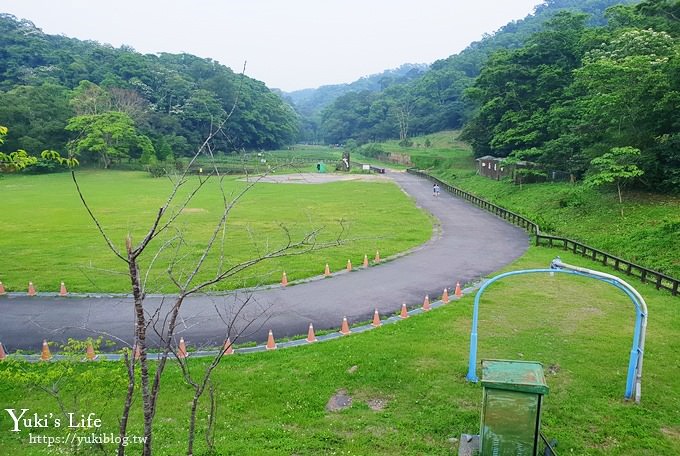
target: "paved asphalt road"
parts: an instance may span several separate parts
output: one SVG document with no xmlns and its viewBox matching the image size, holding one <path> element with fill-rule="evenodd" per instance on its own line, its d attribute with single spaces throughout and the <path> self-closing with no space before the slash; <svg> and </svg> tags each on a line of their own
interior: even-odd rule
<svg viewBox="0 0 680 456">
<path fill-rule="evenodd" d="M 456 281 L 464 283 L 476 280 L 504 266 L 523 254 L 528 247 L 528 236 L 521 230 L 482 210 L 444 192 L 437 198 L 432 197 L 432 186 L 429 181 L 409 174 L 395 172 L 389 174 L 422 208 L 434 215 L 439 222 L 436 233 L 431 240 L 408 255 L 370 268 L 284 288 L 275 287 L 253 292 L 243 318 L 237 319 L 233 330 L 246 332 L 239 341 L 253 340 L 264 341 L 270 327 L 277 338 L 306 333 L 310 321 L 316 329 L 338 328 L 344 315 L 352 322 L 370 319 L 376 307 L 382 315 L 397 311 L 404 301 L 409 308 L 420 305 L 425 295 L 440 296 L 444 287 L 454 288 Z M 133 309 L 129 298 L 86 298 L 30 297 L 13 295 L 0 298 L 0 341 L 8 350 L 25 349 L 39 350 L 41 339 L 63 342 L 69 337 L 83 338 L 103 332 L 131 343 L 133 336 Z M 233 297 L 197 296 L 186 301 L 181 310 L 180 334 L 192 345 L 220 345 L 225 337 L 225 324 L 216 309 L 226 318 L 242 296 Z M 257 318 L 255 324 L 243 331 L 243 323 L 264 310 L 266 315 Z M 146 298 L 150 309 L 161 303 L 162 298 Z M 399 229 L 399 220 L 389 220 L 395 229 Z M 167 310 L 171 304 L 167 300 L 161 307 Z"/>
</svg>

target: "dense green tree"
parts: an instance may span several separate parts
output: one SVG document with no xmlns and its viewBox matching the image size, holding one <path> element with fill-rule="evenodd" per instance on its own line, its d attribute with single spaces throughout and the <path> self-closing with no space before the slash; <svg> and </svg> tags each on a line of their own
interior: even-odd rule
<svg viewBox="0 0 680 456">
<path fill-rule="evenodd" d="M 74 157 L 62 157 L 59 152 L 51 150 L 44 150 L 40 153 L 39 157 L 31 155 L 22 148 L 13 152 L 4 152 L 0 151 L 0 172 L 12 172 L 25 170 L 27 168 L 34 172 L 49 172 L 60 168 L 71 168 L 79 165 L 79 161 Z M 0 125 L 0 147 L 5 143 L 5 139 L 9 131 L 7 127 Z"/>
<path fill-rule="evenodd" d="M 14 149 L 22 148 L 32 152 L 44 149 L 65 150 L 68 136 L 64 129 L 70 117 L 120 112 L 129 116 L 141 132 L 156 142 L 162 137 L 174 156 L 190 154 L 205 132 L 225 118 L 225 114 L 235 109 L 217 146 L 220 151 L 229 152 L 239 149 L 277 148 L 292 143 L 298 134 L 298 116 L 280 97 L 270 91 L 264 84 L 234 72 L 217 62 L 188 54 L 161 54 L 143 55 L 126 46 L 117 49 L 107 45 L 45 34 L 30 21 L 18 20 L 10 15 L 0 13 L 0 119 L 12 129 L 7 143 Z M 134 158 L 142 153 L 134 147 L 129 152 Z"/>
<path fill-rule="evenodd" d="M 334 102 L 332 106 L 323 111 L 321 126 L 324 132 L 324 138 L 327 143 L 341 143 L 348 139 L 354 139 L 360 142 L 365 142 L 370 139 L 370 132 L 368 128 L 371 111 L 371 106 L 376 96 L 373 92 L 366 91 L 362 92 L 350 92 L 340 97 Z"/>
<path fill-rule="evenodd" d="M 479 109 L 479 105 L 464 96 L 467 88 L 471 86 L 482 69 L 489 66 L 487 62 L 495 52 L 520 49 L 530 40 L 537 40 L 531 35 L 543 30 L 543 38 L 552 42 L 550 49 L 544 48 L 547 55 L 559 51 L 559 39 L 565 36 L 565 54 L 573 53 L 577 44 L 569 41 L 568 31 L 553 30 L 551 38 L 550 32 L 543 29 L 543 25 L 562 11 L 586 14 L 585 24 L 589 26 L 601 26 L 605 24 L 605 10 L 612 5 L 632 3 L 637 0 L 548 0 L 537 6 L 534 13 L 521 20 L 507 24 L 494 33 L 485 35 L 483 39 L 473 43 L 459 53 L 434 62 L 427 71 L 412 69 L 401 78 L 384 75 L 379 79 L 381 87 L 370 89 L 379 106 L 371 109 L 371 121 L 363 122 L 362 131 L 353 131 L 349 137 L 359 138 L 363 137 L 381 139 L 400 137 L 399 120 L 379 115 L 383 106 L 395 106 L 396 100 L 407 94 L 415 101 L 409 117 L 409 131 L 415 135 L 429 133 L 445 129 L 459 129 L 469 120 L 475 108 Z M 322 98 L 326 106 L 326 119 L 337 117 L 334 122 L 320 122 L 321 136 L 334 137 L 336 143 L 342 140 L 335 135 L 343 128 L 338 129 L 338 118 L 345 118 L 345 126 L 360 122 L 349 121 L 345 104 L 340 98 L 350 91 L 359 92 L 367 88 L 357 86 L 363 79 L 355 83 L 343 86 L 323 87 L 317 91 L 311 90 L 300 91 L 290 95 L 303 116 L 310 115 L 306 109 L 309 103 Z M 509 153 L 515 142 L 526 142 L 526 148 L 541 141 L 540 137 L 531 137 L 545 127 L 546 114 L 545 110 L 532 118 L 529 107 L 523 112 L 513 111 L 505 120 L 508 136 L 500 139 L 497 147 L 504 153 Z M 545 56 L 547 66 L 551 66 L 555 72 L 541 74 L 545 78 L 536 81 L 547 87 L 551 95 L 557 94 L 555 84 L 562 84 L 569 75 L 567 68 L 574 67 L 565 61 L 549 60 L 557 56 L 538 55 L 541 49 L 525 52 L 525 58 L 530 58 L 533 51 L 534 61 L 527 61 L 526 65 L 538 65 L 537 60 Z M 478 119 L 473 119 L 467 129 L 476 131 L 470 138 L 491 151 L 490 141 L 493 135 Z M 536 78 L 541 71 L 535 68 L 524 76 Z M 519 76 L 514 82 L 520 86 L 528 84 Z M 515 63 L 520 67 L 526 63 L 515 56 Z M 335 116 L 329 112 L 336 108 L 344 112 Z M 508 87 L 518 95 L 521 87 Z M 333 128 L 332 132 L 323 131 L 327 124 Z M 530 123 L 526 129 L 521 125 L 526 121 Z M 510 64 L 505 70 L 517 69 Z M 582 29 L 582 24 L 573 24 Z M 512 71 L 508 76 L 513 77 Z"/>
<path fill-rule="evenodd" d="M 148 137 L 138 134 L 133 121 L 127 114 L 119 112 L 107 112 L 102 114 L 83 115 L 74 117 L 69 120 L 66 130 L 76 133 L 76 138 L 69 142 L 68 147 L 71 155 L 93 154 L 97 155 L 103 168 L 109 168 L 113 161 L 118 161 L 124 158 L 129 158 L 133 150 L 139 150 L 141 155 L 149 156 L 154 153 L 152 144 Z"/>
<path fill-rule="evenodd" d="M 598 157 L 594 158 L 591 162 L 591 172 L 585 181 L 586 185 L 595 187 L 607 184 L 614 184 L 617 190 L 621 216 L 624 216 L 623 206 L 622 187 L 626 183 L 643 175 L 645 173 L 637 166 L 636 162 L 640 154 L 640 150 L 629 146 L 625 147 L 616 147 Z"/>
<path fill-rule="evenodd" d="M 525 47 L 511 52 L 499 52 L 492 57 L 468 93 L 480 106 L 475 118 L 465 129 L 464 136 L 474 145 L 477 156 L 490 154 L 504 157 L 516 150 L 535 148 L 558 135 L 550 129 L 549 110 L 566 99 L 565 92 L 573 80 L 572 71 L 579 66 L 583 52 L 582 43 L 586 29 L 586 16 L 582 14 L 560 13 L 546 23 L 546 29 L 532 36 Z"/>
<path fill-rule="evenodd" d="M 559 14 L 540 31 L 528 39 L 525 46 L 514 51 L 501 51 L 492 56 L 467 94 L 477 105 L 476 112 L 464 129 L 464 135 L 473 145 L 476 155 L 521 155 L 523 151 L 532 151 L 532 159 L 545 169 L 566 171 L 575 179 L 599 173 L 600 159 L 628 147 L 640 152 L 637 165 L 645 175 L 634 176 L 633 183 L 655 189 L 676 191 L 680 190 L 680 155 L 677 148 L 680 125 L 680 49 L 677 22 L 672 16 L 679 1 L 648 0 L 636 5 L 620 5 L 607 12 L 611 22 L 606 27 L 586 28 L 583 16 Z"/>
<path fill-rule="evenodd" d="M 672 133 L 675 128 L 669 120 L 678 117 L 675 113 L 680 94 L 669 79 L 674 63 L 678 58 L 678 47 L 675 40 L 669 34 L 648 29 L 644 30 L 634 29 L 617 31 L 608 43 L 592 50 L 584 59 L 583 66 L 576 71 L 575 88 L 579 96 L 575 104 L 579 114 L 579 123 L 583 125 L 581 141 L 591 155 L 598 155 L 609 146 L 624 146 L 629 145 L 642 150 L 641 166 L 657 181 L 658 173 L 653 171 L 658 161 L 656 146 L 660 135 Z"/>
<path fill-rule="evenodd" d="M 36 163 L 38 159 L 29 155 L 23 150 L 16 151 L 7 153 L 0 151 L 0 171 L 6 172 L 7 171 L 13 171 L 20 170 Z M 8 128 L 0 125 L 0 145 L 3 145 L 8 132 Z"/>
<path fill-rule="evenodd" d="M 22 149 L 39 152 L 46 149 L 55 150 L 63 150 L 67 137 L 64 127 L 73 113 L 69 105 L 69 92 L 65 87 L 47 82 L 38 86 L 30 86 L 24 85 L 16 86 L 6 92 L 0 92 L 0 119 L 11 128 L 11 132 L 7 139 L 7 148 L 11 150 Z"/>
</svg>

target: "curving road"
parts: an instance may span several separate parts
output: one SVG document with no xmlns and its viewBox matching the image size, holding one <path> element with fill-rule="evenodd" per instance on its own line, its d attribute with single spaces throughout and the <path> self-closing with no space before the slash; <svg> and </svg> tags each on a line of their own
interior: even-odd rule
<svg viewBox="0 0 680 456">
<path fill-rule="evenodd" d="M 387 173 L 407 193 L 413 197 L 418 205 L 435 216 L 439 222 L 438 230 L 432 239 L 406 256 L 370 268 L 284 288 L 272 287 L 252 293 L 245 312 L 237 318 L 231 334 L 243 331 L 240 341 L 265 341 L 270 327 L 277 338 L 305 333 L 311 321 L 316 329 L 338 328 L 344 315 L 351 322 L 370 319 L 376 307 L 382 315 L 398 311 L 404 301 L 409 307 L 421 305 L 425 294 L 438 297 L 444 288 L 476 280 L 504 266 L 523 254 L 528 247 L 528 237 L 523 231 L 482 210 L 444 192 L 439 198 L 433 198 L 431 182 L 406 173 Z M 0 297 L 0 341 L 10 352 L 19 349 L 39 349 L 42 338 L 65 343 L 68 337 L 81 339 L 103 333 L 131 343 L 133 339 L 133 310 L 130 299 L 121 297 L 85 298 L 34 297 L 12 295 Z M 230 320 L 230 313 L 247 295 L 241 292 L 228 296 L 196 296 L 183 303 L 179 332 L 189 344 L 217 346 L 223 342 L 226 332 L 224 320 Z M 161 297 L 148 297 L 149 309 L 159 305 L 166 311 L 170 306 L 170 301 L 164 302 Z M 245 321 L 255 320 L 254 324 L 244 330 Z"/>
</svg>

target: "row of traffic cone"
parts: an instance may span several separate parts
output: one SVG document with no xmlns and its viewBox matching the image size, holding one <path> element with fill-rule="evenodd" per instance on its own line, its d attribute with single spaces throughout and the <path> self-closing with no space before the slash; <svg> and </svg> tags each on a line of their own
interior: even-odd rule
<svg viewBox="0 0 680 456">
<path fill-rule="evenodd" d="M 180 337 L 176 356 L 180 359 L 184 359 L 189 356 L 184 339 Z M 52 358 L 47 341 L 43 340 L 41 356 L 41 360 L 46 361 Z M 277 349 L 277 345 L 274 338 L 272 330 L 270 328 L 267 341 L 265 348 L 269 350 Z M 351 333 L 347 317 L 343 317 L 340 330 L 340 334 L 347 335 Z M 86 360 L 93 360 L 97 358 L 92 345 L 88 340 L 86 351 Z M 317 341 L 312 323 L 310 323 L 306 340 L 309 344 Z M 223 354 L 230 355 L 234 353 L 230 338 L 227 338 L 223 346 Z M 374 328 L 382 325 L 378 309 L 375 309 L 371 324 Z M 426 295 L 423 302 L 422 309 L 427 312 L 431 309 L 431 305 L 429 295 Z M 408 310 L 405 303 L 401 305 L 400 318 L 405 319 L 409 317 Z M 446 287 L 443 292 L 441 300 L 445 304 L 449 302 L 449 295 L 448 290 Z M 139 359 L 141 355 L 139 347 L 136 343 L 133 349 L 135 360 Z M 455 288 L 454 294 L 457 298 L 462 296 L 462 292 L 459 281 Z M 0 343 L 0 361 L 6 358 L 6 354 L 2 343 Z"/>
<path fill-rule="evenodd" d="M 28 283 L 27 296 L 34 296 L 38 293 L 32 281 Z M 60 287 L 59 296 L 67 296 L 68 292 L 63 281 L 62 280 Z M 0 281 L 0 295 L 6 294 L 5 285 Z"/>
<path fill-rule="evenodd" d="M 177 348 L 176 355 L 178 359 L 185 359 L 189 356 L 184 339 L 181 337 Z M 223 344 L 222 353 L 224 355 L 229 355 L 234 354 L 233 345 L 229 337 Z M 136 343 L 134 346 L 134 359 L 137 360 L 141 357 L 141 351 L 138 345 Z"/>
<path fill-rule="evenodd" d="M 282 275 L 281 286 L 285 287 L 288 283 L 288 279 L 285 270 Z M 324 277 L 329 277 L 331 274 L 330 268 L 328 263 L 326 263 L 324 271 Z M 376 251 L 376 254 L 374 258 L 374 263 L 379 263 L 381 260 L 379 251 Z M 352 264 L 350 259 L 347 260 L 346 268 L 347 272 L 352 271 Z M 365 255 L 363 261 L 363 267 L 369 267 L 369 261 L 367 255 Z"/>
<path fill-rule="evenodd" d="M 48 342 L 44 338 L 42 345 L 40 360 L 43 361 L 49 361 L 53 356 L 51 353 Z M 88 340 L 86 347 L 85 359 L 89 361 L 94 361 L 97 357 L 92 343 Z M 177 357 L 181 359 L 188 357 L 185 341 L 182 336 L 179 343 L 177 353 Z M 223 346 L 224 354 L 230 355 L 234 353 L 230 338 L 227 338 Z M 138 360 L 141 356 L 141 351 L 139 345 L 135 344 L 133 347 L 134 356 L 134 360 Z M 4 360 L 7 356 L 7 354 L 2 343 L 0 341 L 0 361 Z"/>
<path fill-rule="evenodd" d="M 266 346 L 266 350 L 272 350 L 278 348 L 274 338 L 272 330 L 269 330 Z M 347 317 L 343 317 L 341 325 L 340 334 L 347 335 L 351 333 Z M 306 341 L 310 343 L 318 340 L 315 335 L 313 325 L 311 322 L 309 325 Z M 371 325 L 374 327 L 378 327 L 382 325 L 378 309 L 375 309 Z M 400 312 L 400 318 L 405 319 L 409 317 L 408 310 L 405 303 L 403 303 Z M 426 295 L 423 304 L 422 309 L 428 311 L 431 309 L 430 300 L 428 295 Z M 459 281 L 457 282 L 454 293 L 456 297 L 462 297 L 462 292 Z M 449 302 L 448 288 L 445 288 L 442 295 L 442 302 L 445 303 Z"/>
<path fill-rule="evenodd" d="M 40 358 L 41 361 L 49 361 L 52 357 L 48 342 L 44 339 L 42 343 L 42 346 Z M 86 360 L 91 361 L 97 359 L 92 343 L 88 340 L 86 347 Z M 0 361 L 4 360 L 7 356 L 7 354 L 2 343 L 0 343 Z"/>
</svg>

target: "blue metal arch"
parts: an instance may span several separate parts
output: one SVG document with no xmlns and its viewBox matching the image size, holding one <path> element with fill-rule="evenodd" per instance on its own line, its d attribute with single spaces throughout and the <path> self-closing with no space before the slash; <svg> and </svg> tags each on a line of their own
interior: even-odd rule
<svg viewBox="0 0 680 456">
<path fill-rule="evenodd" d="M 477 330 L 480 298 L 486 289 L 492 284 L 499 280 L 510 276 L 537 273 L 563 273 L 596 279 L 612 285 L 621 290 L 629 297 L 635 306 L 636 314 L 636 319 L 627 377 L 625 393 L 625 399 L 632 399 L 635 389 L 635 400 L 639 402 L 641 394 L 640 387 L 642 371 L 642 360 L 644 352 L 644 343 L 647 313 L 646 303 L 635 289 L 617 277 L 597 271 L 580 268 L 562 263 L 558 258 L 551 263 L 551 268 L 521 270 L 504 273 L 494 277 L 487 281 L 481 286 L 474 299 L 472 326 L 470 341 L 470 351 L 468 371 L 466 378 L 471 382 L 475 382 L 479 380 L 476 374 L 477 344 L 478 335 Z"/>
</svg>

